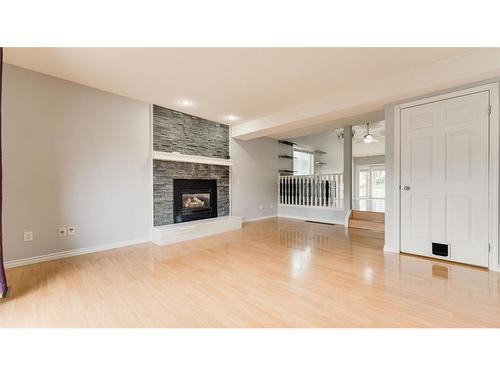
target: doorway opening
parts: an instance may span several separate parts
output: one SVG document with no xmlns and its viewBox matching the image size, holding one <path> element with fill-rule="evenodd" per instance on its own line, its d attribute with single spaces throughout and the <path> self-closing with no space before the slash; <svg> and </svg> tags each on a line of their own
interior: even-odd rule
<svg viewBox="0 0 500 375">
<path fill-rule="evenodd" d="M 353 143 L 352 147 L 353 161 L 353 177 L 352 204 L 353 210 L 359 211 L 376 212 L 385 212 L 385 121 L 378 121 L 352 127 L 353 131 Z"/>
</svg>

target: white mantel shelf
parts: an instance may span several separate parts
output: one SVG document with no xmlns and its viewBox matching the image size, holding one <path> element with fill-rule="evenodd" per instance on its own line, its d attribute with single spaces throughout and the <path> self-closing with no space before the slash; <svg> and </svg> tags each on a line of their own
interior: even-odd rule
<svg viewBox="0 0 500 375">
<path fill-rule="evenodd" d="M 227 166 L 233 166 L 233 161 L 229 159 L 214 158 L 201 156 L 189 155 L 179 153 L 171 152 L 153 151 L 153 159 L 156 160 L 174 161 L 204 164 L 220 165 Z"/>
</svg>

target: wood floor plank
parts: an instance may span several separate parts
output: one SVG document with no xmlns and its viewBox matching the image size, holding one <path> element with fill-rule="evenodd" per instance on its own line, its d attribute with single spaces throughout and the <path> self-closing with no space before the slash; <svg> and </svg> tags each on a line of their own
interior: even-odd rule
<svg viewBox="0 0 500 375">
<path fill-rule="evenodd" d="M 271 219 L 245 224 L 242 230 L 226 233 L 168 246 L 157 246 L 151 243 L 20 267 L 6 270 L 11 289 L 10 298 L 0 301 L 0 327 L 500 327 L 500 313 L 499 274 L 483 269 L 411 256 L 383 252 L 383 233 L 283 219 Z"/>
</svg>

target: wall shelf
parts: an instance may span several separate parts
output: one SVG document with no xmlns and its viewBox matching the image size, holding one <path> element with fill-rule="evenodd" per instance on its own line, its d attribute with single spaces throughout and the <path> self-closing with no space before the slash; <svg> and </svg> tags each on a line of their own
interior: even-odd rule
<svg viewBox="0 0 500 375">
<path fill-rule="evenodd" d="M 153 151 L 153 159 L 156 160 L 173 161 L 193 163 L 204 164 L 231 166 L 233 165 L 233 161 L 230 159 L 214 158 L 201 156 L 181 154 L 182 153 L 171 152 Z"/>
<path fill-rule="evenodd" d="M 295 146 L 296 144 L 296 143 L 285 140 L 278 140 L 278 143 L 290 146 Z"/>
<path fill-rule="evenodd" d="M 279 155 L 279 158 L 284 159 L 296 159 L 298 158 L 288 155 Z"/>
<path fill-rule="evenodd" d="M 295 149 L 312 153 L 322 155 L 327 154 L 327 152 L 320 150 L 314 150 L 312 149 L 308 146 L 299 144 L 291 141 L 285 140 L 278 140 L 278 143 L 293 147 Z"/>
</svg>

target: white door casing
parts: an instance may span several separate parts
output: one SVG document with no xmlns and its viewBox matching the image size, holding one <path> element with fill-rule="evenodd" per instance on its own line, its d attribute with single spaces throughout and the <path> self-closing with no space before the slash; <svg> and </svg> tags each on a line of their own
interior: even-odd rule
<svg viewBox="0 0 500 375">
<path fill-rule="evenodd" d="M 400 251 L 487 267 L 489 260 L 489 117 L 490 95 L 489 90 L 470 94 L 402 108 L 400 112 L 401 141 L 400 146 L 400 200 L 401 207 L 400 216 Z M 432 242 L 448 245 L 449 252 L 447 257 L 432 255 Z"/>
</svg>

